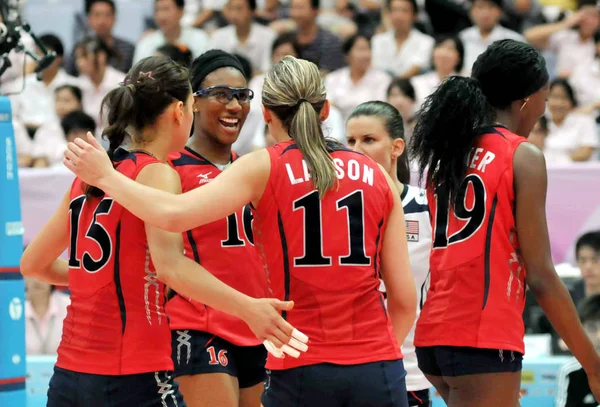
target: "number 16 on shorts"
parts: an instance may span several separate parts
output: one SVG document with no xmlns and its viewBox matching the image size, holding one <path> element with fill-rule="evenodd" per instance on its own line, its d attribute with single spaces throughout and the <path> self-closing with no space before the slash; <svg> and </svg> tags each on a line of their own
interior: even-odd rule
<svg viewBox="0 0 600 407">
<path fill-rule="evenodd" d="M 209 361 L 209 365 L 216 365 L 227 366 L 228 364 L 227 350 L 226 349 L 222 349 L 217 352 L 216 351 L 214 347 L 215 346 L 211 346 L 206 349 L 206 350 L 209 355 L 210 359 Z"/>
</svg>

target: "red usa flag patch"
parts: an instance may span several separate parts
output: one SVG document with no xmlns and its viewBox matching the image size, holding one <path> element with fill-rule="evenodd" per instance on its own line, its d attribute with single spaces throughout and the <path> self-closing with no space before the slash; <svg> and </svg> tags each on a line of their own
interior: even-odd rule
<svg viewBox="0 0 600 407">
<path fill-rule="evenodd" d="M 419 221 L 415 220 L 405 220 L 406 232 L 406 238 L 408 242 L 418 242 L 419 240 Z"/>
</svg>

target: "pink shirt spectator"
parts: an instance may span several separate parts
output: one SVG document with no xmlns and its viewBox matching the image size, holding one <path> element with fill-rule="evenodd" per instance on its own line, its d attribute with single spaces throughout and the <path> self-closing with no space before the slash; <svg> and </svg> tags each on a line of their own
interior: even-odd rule
<svg viewBox="0 0 600 407">
<path fill-rule="evenodd" d="M 26 351 L 27 355 L 55 355 L 61 340 L 63 321 L 67 314 L 67 308 L 70 303 L 70 299 L 68 295 L 62 292 L 56 290 L 51 293 L 48 311 L 43 317 L 38 316 L 34 311 L 30 301 L 26 300 L 25 306 L 26 326 Z"/>
</svg>

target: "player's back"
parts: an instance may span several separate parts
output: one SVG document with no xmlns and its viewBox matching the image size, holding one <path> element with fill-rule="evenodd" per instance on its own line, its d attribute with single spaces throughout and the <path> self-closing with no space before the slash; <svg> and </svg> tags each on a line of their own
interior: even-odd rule
<svg viewBox="0 0 600 407">
<path fill-rule="evenodd" d="M 467 174 L 460 186 L 454 209 L 446 196 L 437 196 L 431 188 L 427 190 L 433 229 L 433 242 L 430 260 L 430 287 L 417 326 L 415 342 L 416 346 L 433 346 L 440 345 L 512 350 L 524 353 L 523 342 L 524 331 L 522 317 L 525 295 L 525 271 L 519 253 L 514 216 L 515 202 L 513 178 L 513 157 L 516 149 L 525 139 L 514 134 L 502 127 L 481 129 L 481 134 L 467 159 Z"/>
<path fill-rule="evenodd" d="M 310 350 L 300 358 L 269 359 L 268 368 L 279 369 L 319 363 L 332 363 L 346 365 L 399 359 L 401 355 L 379 289 L 379 260 L 383 235 L 393 203 L 393 196 L 385 176 L 375 162 L 360 154 L 332 144 L 330 148 L 339 184 L 325 194 L 321 201 L 310 179 L 307 166 L 298 147 L 290 141 L 269 148 L 271 167 L 270 178 L 255 212 L 255 237 L 257 246 L 266 263 L 270 289 L 276 298 L 295 301 L 294 309 L 285 314 L 288 321 L 311 338 Z"/>
<path fill-rule="evenodd" d="M 70 206 L 69 285 L 71 300 L 63 326 L 63 336 L 59 347 L 57 366 L 75 372 L 110 375 L 120 375 L 172 370 L 170 335 L 167 316 L 164 311 L 164 285 L 159 281 L 150 257 L 143 220 L 137 218 L 108 196 L 86 199 L 85 192 L 86 185 L 77 178 L 72 185 Z M 133 180 L 145 166 L 160 161 L 146 154 L 129 152 L 120 149 L 114 154 L 117 170 Z"/>
<path fill-rule="evenodd" d="M 198 227 L 183 233 L 186 255 L 201 265 L 226 284 L 254 298 L 266 297 L 267 291 L 266 275 L 254 245 L 252 230 L 253 217 L 250 206 L 248 205 L 225 218 Z M 177 295 L 167 303 L 171 329 L 188 329 L 208 332 L 240 346 L 253 346 L 261 343 L 242 320 L 206 306 L 196 301 Z M 222 172 L 219 168 L 187 146 L 182 152 L 169 155 L 170 163 L 180 175 L 183 193 L 203 186 L 210 182 Z M 238 157 L 232 153 L 232 162 Z"/>
</svg>

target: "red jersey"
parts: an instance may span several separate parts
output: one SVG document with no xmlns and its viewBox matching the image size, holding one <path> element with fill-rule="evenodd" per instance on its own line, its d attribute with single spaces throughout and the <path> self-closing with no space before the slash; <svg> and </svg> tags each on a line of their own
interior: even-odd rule
<svg viewBox="0 0 600 407">
<path fill-rule="evenodd" d="M 144 223 L 108 196 L 85 199 L 85 184 L 77 178 L 71 187 L 69 265 L 69 288 L 71 292 L 71 302 L 64 321 L 62 338 L 58 351 L 57 367 L 77 372 L 106 375 L 123 375 L 170 370 L 174 370 L 171 355 L 171 339 L 167 316 L 164 310 L 165 286 L 159 281 L 149 253 Z M 115 153 L 115 162 L 118 171 L 134 180 L 144 167 L 160 161 L 144 153 L 131 153 L 121 149 Z"/>
<path fill-rule="evenodd" d="M 265 297 L 267 293 L 266 275 L 253 243 L 252 226 L 253 217 L 250 207 L 246 206 L 227 217 L 191 230 L 184 233 L 185 252 L 188 257 L 194 260 L 226 284 L 252 297 L 259 298 Z M 261 344 L 244 321 L 190 299 L 177 295 L 166 304 L 172 330 L 188 329 L 208 332 L 239 346 L 255 346 Z M 206 184 L 219 175 L 221 170 L 187 146 L 184 151 L 170 155 L 170 163 L 180 175 L 183 192 L 187 192 Z M 232 161 L 237 157 L 232 154 Z"/>
<path fill-rule="evenodd" d="M 524 325 L 522 317 L 525 301 L 525 270 L 520 255 L 516 234 L 514 213 L 515 205 L 513 174 L 513 159 L 516 148 L 526 139 L 512 133 L 503 127 L 487 128 L 482 133 L 469 155 L 466 176 L 460 187 L 456 208 L 452 209 L 448 197 L 437 196 L 431 188 L 427 188 L 429 206 L 432 217 L 433 241 L 430 259 L 430 287 L 416 327 L 415 346 L 431 346 L 440 345 L 509 350 L 524 353 Z"/>
<path fill-rule="evenodd" d="M 327 192 L 321 201 L 311 181 L 307 166 L 300 151 L 292 140 L 269 147 L 271 167 L 269 180 L 262 197 L 255 211 L 255 238 L 267 269 L 272 296 L 282 300 L 293 300 L 296 306 L 283 316 L 295 327 L 310 337 L 309 350 L 298 359 L 287 357 L 280 360 L 269 355 L 267 369 L 285 369 L 321 363 L 349 365 L 400 359 L 401 355 L 379 288 L 379 263 L 382 237 L 393 202 L 393 196 L 385 176 L 374 161 L 363 155 L 339 146 L 330 148 L 339 182 L 338 187 Z"/>
</svg>

